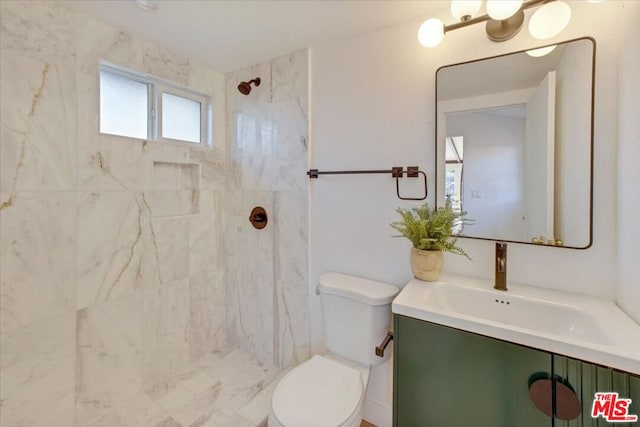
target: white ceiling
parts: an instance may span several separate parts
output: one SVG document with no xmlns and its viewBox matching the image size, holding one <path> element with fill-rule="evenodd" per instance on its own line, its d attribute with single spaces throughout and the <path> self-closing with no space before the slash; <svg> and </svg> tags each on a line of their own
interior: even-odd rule
<svg viewBox="0 0 640 427">
<path fill-rule="evenodd" d="M 226 72 L 238 69 L 303 48 L 351 37 L 404 21 L 422 17 L 426 18 L 449 7 L 449 1 L 432 0 L 426 1 L 402 0 L 297 0 L 160 0 L 157 11 L 145 11 L 130 0 L 61 0 L 76 9 L 149 40 L 154 41 L 206 63 L 219 71 Z"/>
<path fill-rule="evenodd" d="M 579 49 L 590 41 L 580 40 L 569 43 L 561 44 L 549 54 L 541 57 L 532 57 L 524 53 L 512 54 L 441 68 L 437 74 L 438 100 L 446 100 L 518 90 L 537 87 L 549 71 L 554 69 L 568 47 Z M 483 81 L 480 86 L 477 81 Z"/>
</svg>

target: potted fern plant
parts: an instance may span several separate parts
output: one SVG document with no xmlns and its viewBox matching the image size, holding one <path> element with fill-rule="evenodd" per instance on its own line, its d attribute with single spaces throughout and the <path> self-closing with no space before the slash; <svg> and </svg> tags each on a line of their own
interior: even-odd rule
<svg viewBox="0 0 640 427">
<path fill-rule="evenodd" d="M 443 252 L 449 252 L 471 259 L 467 252 L 461 247 L 457 245 L 457 237 L 452 235 L 453 230 L 464 224 L 468 224 L 472 222 L 464 218 L 465 212 L 454 211 L 450 208 L 431 208 L 427 204 L 410 209 L 397 208 L 396 212 L 401 216 L 401 221 L 391 223 L 391 227 L 401 234 L 392 237 L 404 237 L 410 240 L 413 245 L 410 257 L 412 270 L 415 277 L 421 280 L 430 281 L 437 281 L 442 271 L 443 261 Z"/>
</svg>

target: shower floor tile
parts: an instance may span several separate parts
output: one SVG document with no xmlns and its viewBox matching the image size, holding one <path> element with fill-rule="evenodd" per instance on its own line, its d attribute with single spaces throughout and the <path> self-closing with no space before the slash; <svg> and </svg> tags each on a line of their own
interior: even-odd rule
<svg viewBox="0 0 640 427">
<path fill-rule="evenodd" d="M 191 367 L 156 385 L 145 392 L 130 396 L 120 404 L 116 403 L 112 409 L 102 417 L 87 424 L 83 427 L 265 427 L 272 393 L 278 379 L 285 373 L 280 369 L 265 365 L 246 353 L 230 346 L 226 346 L 215 353 L 200 360 Z M 136 402 L 138 410 L 132 411 L 132 402 Z M 145 401 L 149 409 L 139 407 Z"/>
</svg>

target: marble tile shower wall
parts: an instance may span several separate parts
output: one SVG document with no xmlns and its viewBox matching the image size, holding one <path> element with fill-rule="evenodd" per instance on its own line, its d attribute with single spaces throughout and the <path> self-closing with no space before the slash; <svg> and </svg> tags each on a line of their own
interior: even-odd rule
<svg viewBox="0 0 640 427">
<path fill-rule="evenodd" d="M 0 2 L 0 76 L 1 103 L 0 176 L 0 426 L 86 426 L 118 405 L 129 404 L 141 393 L 225 343 L 223 227 L 223 198 L 225 182 L 225 77 L 197 63 L 81 15 L 54 2 Z M 213 95 L 216 123 L 214 150 L 133 140 L 98 134 L 99 59 L 148 73 Z M 285 196 L 284 203 L 299 203 Z"/>
<path fill-rule="evenodd" d="M 264 362 L 283 367 L 306 360 L 309 356 L 308 292 L 307 233 L 308 199 L 306 170 L 308 163 L 307 155 L 308 127 L 308 52 L 303 50 L 227 74 L 227 160 L 228 164 L 226 218 L 227 275 L 226 286 L 226 338 L 232 344 L 250 353 Z M 253 206 L 264 206 L 269 216 L 269 224 L 262 230 L 255 230 L 247 220 Z M 238 82 L 261 77 L 261 86 L 254 87 L 248 96 L 242 95 L 237 89 Z"/>
</svg>

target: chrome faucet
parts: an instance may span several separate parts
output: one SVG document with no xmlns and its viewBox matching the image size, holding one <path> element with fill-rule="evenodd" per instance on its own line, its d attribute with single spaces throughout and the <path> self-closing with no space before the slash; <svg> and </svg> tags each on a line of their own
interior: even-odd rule
<svg viewBox="0 0 640 427">
<path fill-rule="evenodd" d="M 495 251 L 495 274 L 494 289 L 503 291 L 507 291 L 507 243 L 503 242 L 496 242 Z"/>
</svg>

